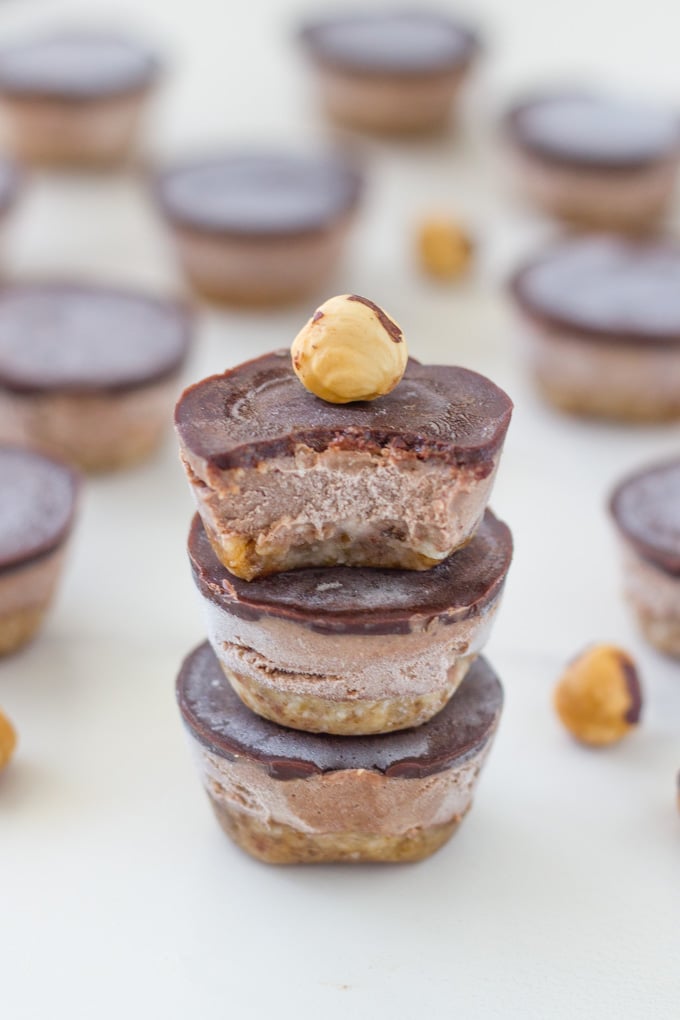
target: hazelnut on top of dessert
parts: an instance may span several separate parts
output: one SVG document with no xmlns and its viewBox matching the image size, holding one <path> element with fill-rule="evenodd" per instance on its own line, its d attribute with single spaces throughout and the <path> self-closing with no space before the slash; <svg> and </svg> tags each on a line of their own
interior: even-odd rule
<svg viewBox="0 0 680 1020">
<path fill-rule="evenodd" d="M 320 306 L 294 340 L 291 353 L 294 371 L 305 387 L 317 396 L 331 403 L 343 403 L 373 399 L 391 392 L 402 379 L 408 359 L 408 352 L 401 328 L 382 309 L 367 298 L 349 294 L 330 298 Z"/>
<path fill-rule="evenodd" d="M 468 542 L 483 518 L 512 411 L 510 398 L 484 376 L 456 366 L 426 366 L 408 359 L 399 385 L 394 384 L 407 353 L 399 326 L 372 301 L 332 298 L 319 330 L 320 346 L 313 351 L 314 323 L 307 326 L 295 343 L 293 356 L 313 393 L 299 383 L 288 351 L 274 352 L 189 386 L 177 403 L 176 422 L 182 457 L 209 540 L 220 560 L 234 575 L 246 579 L 301 567 L 345 565 L 427 570 Z M 316 398 L 318 391 L 348 403 Z"/>
</svg>

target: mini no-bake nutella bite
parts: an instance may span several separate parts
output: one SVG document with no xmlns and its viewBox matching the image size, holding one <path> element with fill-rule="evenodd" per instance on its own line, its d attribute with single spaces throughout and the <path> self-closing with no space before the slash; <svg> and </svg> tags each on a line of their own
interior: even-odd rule
<svg viewBox="0 0 680 1020">
<path fill-rule="evenodd" d="M 239 580 L 219 563 L 197 514 L 190 533 L 189 552 L 194 578 L 202 598 L 209 637 L 221 666 L 240 698 L 255 712 L 282 725 L 302 730 L 340 734 L 380 733 L 422 724 L 440 710 L 454 693 L 490 634 L 512 555 L 512 539 L 508 528 L 488 512 L 469 545 L 428 572 L 344 567 L 299 570 L 252 581 Z"/>
<path fill-rule="evenodd" d="M 144 459 L 157 447 L 169 423 L 178 388 L 178 376 L 188 350 L 190 327 L 188 316 L 180 305 L 137 293 L 97 285 L 41 282 L 0 287 L 0 440 L 38 446 L 66 458 L 86 470 L 99 471 L 129 465 Z"/>
<path fill-rule="evenodd" d="M 176 683 L 179 708 L 194 749 L 200 776 L 221 827 L 241 848 L 268 863 L 301 863 L 340 861 L 414 861 L 429 856 L 449 839 L 471 806 L 474 790 L 500 719 L 503 696 L 499 681 L 483 658 L 476 660 L 454 698 L 436 717 L 418 728 L 380 736 L 342 737 L 303 733 L 281 727 L 252 713 L 237 697 L 223 673 L 208 643 L 197 648 L 185 661 Z"/>
<path fill-rule="evenodd" d="M 470 27 L 445 14 L 416 9 L 346 14 L 321 18 L 305 25 L 300 34 L 301 40 L 316 70 L 321 97 L 327 115 L 336 123 L 369 132 L 398 134 L 442 130 L 449 122 L 459 90 L 479 50 L 478 36 Z"/>
<path fill-rule="evenodd" d="M 554 92 L 535 96 L 517 104 L 505 117 L 505 127 L 515 158 L 518 182 L 528 199 L 545 213 L 594 228 L 634 231 L 649 229 L 664 214 L 672 199 L 680 153 L 680 115 L 678 111 L 588 92 Z"/>
<path fill-rule="evenodd" d="M 515 274 L 510 287 L 519 316 L 519 323 L 537 386 L 547 399 L 560 408 L 574 413 L 630 421 L 660 421 L 680 417 L 680 244 L 671 240 L 632 240 L 610 235 L 594 235 L 563 241 L 547 249 Z"/>
<path fill-rule="evenodd" d="M 615 490 L 610 501 L 610 510 L 623 544 L 625 591 L 644 635 L 658 650 L 680 658 L 680 458 L 667 462 L 644 468 L 622 481 Z"/>
<path fill-rule="evenodd" d="M 133 150 L 145 102 L 158 76 L 159 64 L 155 56 L 139 43 L 122 36 L 92 31 L 58 31 L 0 48 L 0 109 L 5 121 L 12 151 L 23 160 L 29 163 L 86 166 L 109 166 L 125 160 Z"/>
<path fill-rule="evenodd" d="M 274 352 L 197 383 L 185 391 L 177 404 L 176 423 L 182 457 L 207 533 L 219 559 L 234 574 L 245 579 L 303 567 L 345 565 L 424 570 L 435 565 L 469 541 L 482 519 L 513 408 L 509 397 L 485 377 L 459 367 L 422 365 L 410 360 L 399 383 L 404 361 L 402 331 L 377 305 L 354 294 L 332 299 L 317 311 L 293 345 L 294 368 L 289 351 Z M 296 372 L 325 399 L 321 399 L 300 385 Z M 364 356 L 360 338 L 375 357 Z"/>
<path fill-rule="evenodd" d="M 78 492 L 78 475 L 68 466 L 34 451 L 0 445 L 0 654 L 8 654 L 28 642 L 36 633 L 53 598 L 63 563 L 66 542 L 72 527 Z"/>
<path fill-rule="evenodd" d="M 340 259 L 359 199 L 362 181 L 356 169 L 338 155 L 267 151 L 234 152 L 208 159 L 181 164 L 158 175 L 156 192 L 160 207 L 171 228 L 183 269 L 194 291 L 210 300 L 240 305 L 276 305 L 317 293 L 332 274 Z"/>
</svg>

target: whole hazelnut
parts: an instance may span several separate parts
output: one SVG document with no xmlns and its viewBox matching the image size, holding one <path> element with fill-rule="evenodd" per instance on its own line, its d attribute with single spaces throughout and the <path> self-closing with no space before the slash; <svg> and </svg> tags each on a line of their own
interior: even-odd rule
<svg viewBox="0 0 680 1020">
<path fill-rule="evenodd" d="M 567 666 L 554 692 L 554 703 L 559 718 L 572 735 L 583 743 L 595 746 L 609 745 L 619 741 L 639 723 L 642 705 L 642 694 L 637 669 L 631 657 L 624 651 L 612 645 L 600 644 L 587 649 Z"/>
<path fill-rule="evenodd" d="M 315 395 L 332 404 L 371 400 L 388 393 L 400 382 L 407 364 L 408 352 L 401 328 L 377 305 L 368 299 L 352 294 L 332 297 L 322 304 L 293 341 L 291 352 L 294 371 L 304 386 Z"/>
<path fill-rule="evenodd" d="M 418 233 L 418 249 L 422 268 L 428 274 L 443 280 L 456 280 L 468 270 L 472 261 L 473 245 L 470 237 L 458 223 L 447 217 L 442 216 L 430 218 L 421 223 Z"/>
<path fill-rule="evenodd" d="M 8 718 L 0 711 L 0 771 L 8 764 L 16 746 L 16 734 L 14 729 Z"/>
</svg>

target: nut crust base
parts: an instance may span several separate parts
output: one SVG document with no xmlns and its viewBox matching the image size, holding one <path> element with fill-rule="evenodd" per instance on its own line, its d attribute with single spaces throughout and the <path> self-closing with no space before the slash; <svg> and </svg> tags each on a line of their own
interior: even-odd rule
<svg viewBox="0 0 680 1020">
<path fill-rule="evenodd" d="M 309 834 L 271 820 L 266 824 L 248 813 L 223 805 L 210 798 L 218 822 L 227 835 L 240 847 L 252 856 L 267 863 L 281 864 L 352 862 L 415 862 L 428 857 L 439 849 L 450 839 L 465 815 L 456 816 L 447 823 L 426 828 L 417 827 L 396 836 L 389 836 L 358 832 L 326 833 Z"/>
<path fill-rule="evenodd" d="M 448 673 L 446 685 L 442 688 L 413 697 L 397 697 L 378 700 L 332 700 L 309 694 L 294 694 L 260 681 L 252 676 L 236 673 L 222 665 L 231 686 L 245 705 L 258 715 L 289 728 L 311 732 L 339 735 L 367 735 L 385 733 L 418 726 L 428 721 L 445 706 L 464 678 L 475 656 L 468 656 L 458 660 Z"/>
<path fill-rule="evenodd" d="M 47 606 L 23 608 L 0 616 L 0 656 L 8 655 L 19 649 L 31 641 L 41 627 Z"/>
</svg>

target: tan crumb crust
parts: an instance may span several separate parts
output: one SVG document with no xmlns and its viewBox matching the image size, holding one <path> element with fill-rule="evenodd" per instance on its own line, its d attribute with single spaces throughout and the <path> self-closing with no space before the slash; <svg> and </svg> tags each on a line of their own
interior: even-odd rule
<svg viewBox="0 0 680 1020">
<path fill-rule="evenodd" d="M 415 862 L 430 856 L 447 842 L 455 832 L 464 816 L 456 816 L 446 823 L 423 828 L 417 827 L 396 836 L 388 836 L 357 832 L 323 833 L 312 834 L 299 831 L 271 819 L 265 824 L 249 813 L 226 806 L 210 798 L 212 806 L 220 826 L 235 843 L 252 856 L 266 863 L 287 864 L 349 862 Z"/>
</svg>

